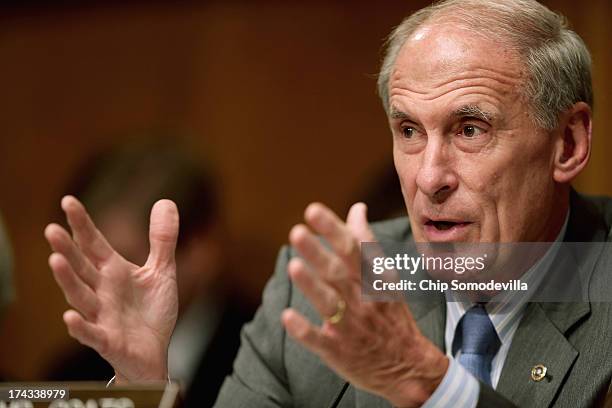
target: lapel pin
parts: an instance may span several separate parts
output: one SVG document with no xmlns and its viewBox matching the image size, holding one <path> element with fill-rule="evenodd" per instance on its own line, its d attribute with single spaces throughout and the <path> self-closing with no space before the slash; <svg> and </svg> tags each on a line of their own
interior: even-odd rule
<svg viewBox="0 0 612 408">
<path fill-rule="evenodd" d="M 533 381 L 538 382 L 542 381 L 546 376 L 547 371 L 547 367 L 542 364 L 536 364 L 531 370 L 531 377 Z"/>
</svg>

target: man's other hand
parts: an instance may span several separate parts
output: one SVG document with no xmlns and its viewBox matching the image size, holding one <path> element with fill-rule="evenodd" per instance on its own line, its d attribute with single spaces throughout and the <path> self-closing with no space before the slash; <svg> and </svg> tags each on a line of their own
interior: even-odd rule
<svg viewBox="0 0 612 408">
<path fill-rule="evenodd" d="M 300 254 L 302 258 L 293 258 L 288 265 L 289 276 L 309 300 L 324 320 L 322 327 L 315 326 L 294 309 L 284 310 L 282 320 L 287 332 L 298 342 L 317 355 L 332 369 L 355 386 L 383 397 L 398 407 L 420 407 L 430 396 L 444 378 L 449 362 L 443 353 L 421 333 L 406 303 L 402 301 L 385 302 L 361 301 L 360 242 L 373 242 L 375 238 L 368 225 L 365 204 L 354 204 L 349 213 L 345 224 L 330 209 L 319 203 L 313 203 L 306 209 L 305 220 L 308 225 L 296 225 L 290 232 L 290 242 Z M 314 233 L 321 235 L 329 244 L 329 250 Z"/>
<path fill-rule="evenodd" d="M 81 343 L 94 349 L 114 367 L 118 383 L 132 382 L 163 381 L 167 378 L 167 349 L 177 316 L 178 301 L 176 279 L 175 252 L 179 223 L 178 209 L 172 201 L 162 199 L 155 204 L 151 212 L 149 237 L 150 243 L 150 254 L 144 266 L 138 266 L 126 260 L 112 248 L 94 224 L 81 203 L 71 195 L 62 199 L 61 205 L 72 231 L 72 237 L 64 228 L 54 223 L 46 227 L 44 234 L 53 251 L 49 258 L 49 264 L 58 283 L 72 309 L 65 312 L 63 318 L 70 334 Z"/>
</svg>

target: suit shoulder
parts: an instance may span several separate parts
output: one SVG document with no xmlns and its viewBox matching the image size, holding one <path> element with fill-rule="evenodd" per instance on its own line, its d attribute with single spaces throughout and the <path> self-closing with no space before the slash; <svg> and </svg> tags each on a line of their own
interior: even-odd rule
<svg viewBox="0 0 612 408">
<path fill-rule="evenodd" d="M 608 241 L 612 241 L 612 197 L 606 196 L 594 196 L 592 198 L 595 204 L 600 210 L 604 217 L 606 224 Z"/>
<path fill-rule="evenodd" d="M 607 241 L 612 241 L 612 197 L 600 195 L 590 195 L 579 193 L 575 195 L 578 197 L 577 202 L 581 202 L 584 206 L 588 208 L 591 213 L 601 220 L 601 226 L 606 232 Z"/>
</svg>

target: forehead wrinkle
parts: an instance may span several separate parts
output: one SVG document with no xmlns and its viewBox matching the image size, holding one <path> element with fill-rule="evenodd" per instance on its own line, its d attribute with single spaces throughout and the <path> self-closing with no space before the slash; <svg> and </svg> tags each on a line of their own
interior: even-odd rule
<svg viewBox="0 0 612 408">
<path fill-rule="evenodd" d="M 484 69 L 480 69 L 475 72 L 463 73 L 437 81 L 432 78 L 431 84 L 427 84 L 421 85 L 421 81 L 412 80 L 406 75 L 398 71 L 393 76 L 390 84 L 391 92 L 395 88 L 403 88 L 412 93 L 422 95 L 427 95 L 427 97 L 433 99 L 456 89 L 472 87 L 484 87 L 489 88 L 495 92 L 505 93 L 517 89 L 520 85 L 520 75 L 515 76 L 500 74 L 495 71 Z"/>
<path fill-rule="evenodd" d="M 402 88 L 393 88 L 389 95 L 389 99 L 392 106 L 396 100 L 402 106 L 408 103 L 413 104 L 418 103 L 433 102 L 440 98 L 455 100 L 459 98 L 469 98 L 473 100 L 464 102 L 484 102 L 489 103 L 496 107 L 504 105 L 504 101 L 499 93 L 491 91 L 489 87 L 479 85 L 448 90 L 444 90 L 433 95 L 413 93 L 410 89 Z"/>
</svg>

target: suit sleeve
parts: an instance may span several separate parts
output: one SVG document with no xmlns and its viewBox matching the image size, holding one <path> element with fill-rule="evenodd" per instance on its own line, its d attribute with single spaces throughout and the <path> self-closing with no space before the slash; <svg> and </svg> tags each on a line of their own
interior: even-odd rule
<svg viewBox="0 0 612 408">
<path fill-rule="evenodd" d="M 262 304 L 256 314 L 253 321 L 245 325 L 241 333 L 241 345 L 234 363 L 232 375 L 227 377 L 221 389 L 214 407 L 279 407 L 292 406 L 292 400 L 287 381 L 284 360 L 284 344 L 286 335 L 280 320 L 282 311 L 289 305 L 291 294 L 291 287 L 286 270 L 287 264 L 290 258 L 290 250 L 286 246 L 281 249 L 273 276 L 267 284 L 263 294 Z"/>
</svg>

